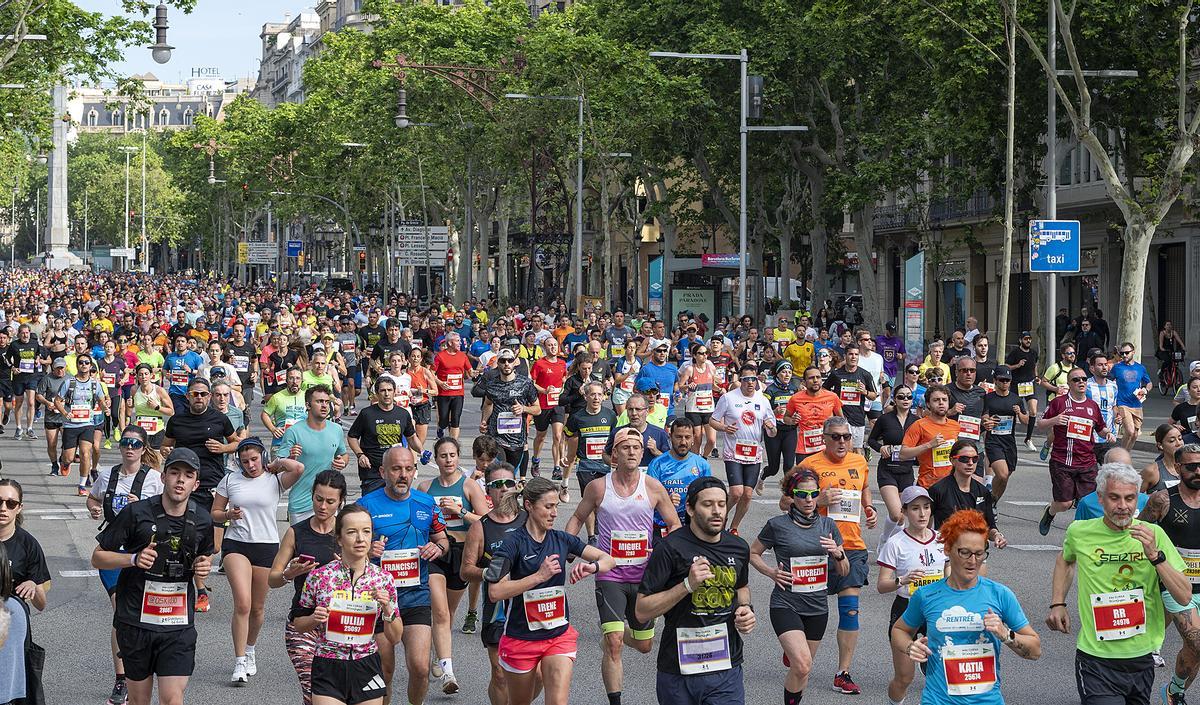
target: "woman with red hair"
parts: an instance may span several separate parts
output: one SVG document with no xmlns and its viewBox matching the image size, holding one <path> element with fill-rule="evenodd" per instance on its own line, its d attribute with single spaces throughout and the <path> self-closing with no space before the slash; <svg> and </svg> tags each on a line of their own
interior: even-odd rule
<svg viewBox="0 0 1200 705">
<path fill-rule="evenodd" d="M 915 662 L 928 664 L 921 702 L 930 705 L 967 705 L 1004 703 L 999 688 L 999 653 L 1006 647 L 1022 658 L 1036 660 L 1041 654 L 1040 638 L 1030 625 L 1013 592 L 1005 586 L 979 574 L 988 554 L 988 525 L 982 514 L 975 510 L 960 510 L 949 517 L 940 527 L 940 535 L 949 565 L 945 579 L 922 587 L 911 596 L 908 607 L 892 627 L 892 645 Z M 928 634 L 918 638 L 917 633 L 923 626 Z"/>
</svg>

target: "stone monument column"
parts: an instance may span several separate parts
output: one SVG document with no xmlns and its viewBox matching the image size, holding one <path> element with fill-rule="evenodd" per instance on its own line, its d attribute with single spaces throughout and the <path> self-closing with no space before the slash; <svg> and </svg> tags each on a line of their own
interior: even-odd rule
<svg viewBox="0 0 1200 705">
<path fill-rule="evenodd" d="M 70 122 L 62 118 L 68 114 L 67 95 L 68 89 L 65 85 L 54 86 L 52 93 L 53 110 L 52 147 L 48 160 L 48 220 L 47 231 L 41 241 L 45 243 L 45 252 L 37 255 L 43 257 L 46 268 L 59 269 L 82 265 L 82 260 L 69 251 L 68 202 L 68 137 Z"/>
</svg>

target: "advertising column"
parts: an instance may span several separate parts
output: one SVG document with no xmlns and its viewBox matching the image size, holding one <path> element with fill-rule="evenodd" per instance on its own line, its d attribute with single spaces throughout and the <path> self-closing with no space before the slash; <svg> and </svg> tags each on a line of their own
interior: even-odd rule
<svg viewBox="0 0 1200 705">
<path fill-rule="evenodd" d="M 925 331 L 925 258 L 923 252 L 919 252 L 905 261 L 905 281 L 903 333 L 907 360 L 921 360 L 924 356 L 923 344 Z"/>
</svg>

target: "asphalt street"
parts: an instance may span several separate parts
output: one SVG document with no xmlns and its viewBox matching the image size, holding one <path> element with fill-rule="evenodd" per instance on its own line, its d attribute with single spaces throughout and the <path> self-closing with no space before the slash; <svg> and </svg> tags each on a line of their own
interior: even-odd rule
<svg viewBox="0 0 1200 705">
<path fill-rule="evenodd" d="M 108 639 L 112 610 L 89 560 L 98 523 L 89 518 L 82 498 L 76 497 L 74 478 L 49 477 L 44 441 L 13 440 L 11 425 L 0 441 L 4 476 L 16 478 L 25 486 L 24 525 L 40 541 L 49 559 L 53 582 L 47 610 L 33 618 L 34 639 L 48 651 L 45 677 L 48 700 L 56 705 L 98 705 L 105 701 L 113 681 Z M 1050 632 L 1045 625 L 1051 574 L 1067 521 L 1061 517 L 1048 537 L 1039 536 L 1035 525 L 1050 492 L 1047 471 L 1034 454 L 1022 451 L 1020 466 L 1000 506 L 1000 527 L 1011 544 L 1003 551 L 993 550 L 988 563 L 990 577 L 1012 587 L 1042 640 L 1043 656 L 1038 662 L 1021 661 L 1008 651 L 1002 654 L 1001 687 L 1007 703 L 1077 702 L 1073 677 L 1074 637 Z M 281 638 L 291 587 L 272 591 L 267 607 L 267 620 L 257 647 L 258 672 L 246 687 L 234 688 L 228 682 L 233 663 L 228 620 L 232 605 L 225 578 L 215 575 L 210 581 L 213 611 L 197 616 L 199 640 L 196 669 L 187 692 L 187 701 L 226 704 L 299 702 L 299 690 Z M 877 573 L 872 552 L 871 586 L 864 588 L 861 609 L 862 628 L 851 674 L 864 691 L 861 696 L 845 696 L 830 690 L 836 666 L 836 602 L 831 599 L 830 631 L 816 657 L 806 701 L 825 703 L 882 702 L 892 669 L 886 629 L 892 595 L 879 595 L 873 586 Z M 780 661 L 780 650 L 768 620 L 769 580 L 751 571 L 751 584 L 760 622 L 747 641 L 744 666 L 748 702 L 779 702 L 785 670 Z M 581 636 L 570 701 L 598 705 L 607 703 L 599 672 L 600 638 L 592 581 L 567 588 L 573 623 Z M 462 688 L 456 696 L 446 696 L 432 683 L 428 703 L 486 703 L 487 655 L 477 636 L 458 633 L 466 602 L 455 619 L 455 670 Z M 626 703 L 654 703 L 654 658 L 625 650 L 625 694 Z M 778 489 L 768 489 L 767 495 L 756 499 L 741 535 L 752 538 L 765 521 L 777 512 Z M 1162 650 L 1170 664 L 1181 640 L 1171 629 Z M 479 405 L 469 402 L 463 430 L 476 429 Z M 102 463 L 110 465 L 119 461 L 116 449 L 103 451 Z M 396 691 L 404 693 L 406 673 L 396 672 Z M 877 543 L 878 529 L 865 532 L 872 550 Z M 1158 671 L 1158 685 L 1169 679 L 1170 667 Z M 1138 450 L 1136 462 L 1150 462 L 1151 455 Z M 434 471 L 432 465 L 420 469 L 424 478 Z M 919 702 L 919 693 L 910 692 L 908 702 Z M 560 524 L 565 525 L 569 510 L 560 513 Z M 719 461 L 714 463 L 715 474 L 723 476 Z M 922 687 L 919 672 L 913 690 Z"/>
</svg>

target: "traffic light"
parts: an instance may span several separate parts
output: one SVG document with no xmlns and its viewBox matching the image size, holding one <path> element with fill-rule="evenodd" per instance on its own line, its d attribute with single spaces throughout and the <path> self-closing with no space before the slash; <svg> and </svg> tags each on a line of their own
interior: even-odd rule
<svg viewBox="0 0 1200 705">
<path fill-rule="evenodd" d="M 360 272 L 366 272 L 367 268 L 367 261 L 366 252 L 360 251 L 358 254 L 358 263 Z"/>
<path fill-rule="evenodd" d="M 136 211 L 131 209 L 128 214 L 129 219 L 130 223 L 134 223 L 136 220 Z"/>
<path fill-rule="evenodd" d="M 244 183 L 241 185 L 242 197 L 243 201 L 246 201 L 248 199 L 249 191 L 249 187 L 248 183 Z"/>
</svg>

